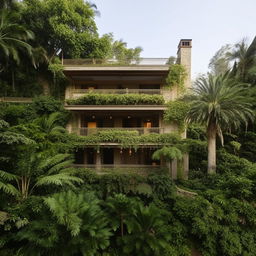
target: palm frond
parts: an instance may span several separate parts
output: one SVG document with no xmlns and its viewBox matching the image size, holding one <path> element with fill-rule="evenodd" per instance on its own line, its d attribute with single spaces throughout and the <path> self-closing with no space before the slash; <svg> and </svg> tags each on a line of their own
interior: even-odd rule
<svg viewBox="0 0 256 256">
<path fill-rule="evenodd" d="M 70 185 L 74 183 L 83 183 L 83 180 L 77 177 L 71 176 L 70 175 L 63 173 L 59 173 L 61 174 L 57 174 L 46 176 L 41 177 L 37 178 L 37 182 L 35 183 L 35 187 L 47 185 L 55 185 L 59 186 Z"/>
</svg>

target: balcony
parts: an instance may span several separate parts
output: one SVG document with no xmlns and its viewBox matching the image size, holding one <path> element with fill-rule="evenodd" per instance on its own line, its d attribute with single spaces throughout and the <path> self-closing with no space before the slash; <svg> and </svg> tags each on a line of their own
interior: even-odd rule
<svg viewBox="0 0 256 256">
<path fill-rule="evenodd" d="M 170 59 L 166 58 L 141 58 L 131 59 L 127 58 L 127 59 L 120 60 L 114 59 L 67 59 L 63 59 L 63 65 L 66 66 L 130 66 L 134 65 L 139 66 L 165 66 L 169 67 L 168 60 Z"/>
<path fill-rule="evenodd" d="M 127 88 L 123 89 L 74 89 L 70 90 L 69 95 L 70 99 L 76 99 L 84 95 L 89 93 L 102 94 L 120 94 L 118 95 L 127 94 L 142 94 L 155 95 L 159 95 L 163 94 L 163 93 L 168 90 L 160 89 L 132 89 Z"/>
<path fill-rule="evenodd" d="M 121 127 L 122 128 L 117 127 L 111 128 L 89 128 L 85 127 L 79 128 L 75 127 L 71 127 L 70 132 L 73 133 L 78 134 L 76 135 L 86 136 L 101 133 L 99 132 L 110 131 L 119 131 L 128 132 L 126 131 L 136 132 L 136 135 L 140 135 L 153 133 L 162 134 L 164 133 L 165 128 L 155 127 L 150 128 L 138 127 L 127 128 Z"/>
</svg>

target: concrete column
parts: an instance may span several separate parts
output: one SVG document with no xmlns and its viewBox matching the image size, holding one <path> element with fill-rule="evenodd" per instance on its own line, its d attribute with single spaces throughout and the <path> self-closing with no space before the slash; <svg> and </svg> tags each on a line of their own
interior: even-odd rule
<svg viewBox="0 0 256 256">
<path fill-rule="evenodd" d="M 189 154 L 187 153 L 183 155 L 183 177 L 186 181 L 188 179 L 189 167 Z"/>
<path fill-rule="evenodd" d="M 119 148 L 115 148 L 114 151 L 114 165 L 120 165 L 121 164 L 121 160 L 120 149 Z"/>
<path fill-rule="evenodd" d="M 100 148 L 99 150 L 95 152 L 95 153 L 96 162 L 95 160 L 96 168 L 98 170 L 102 169 L 101 168 L 101 155 Z"/>
<path fill-rule="evenodd" d="M 177 178 L 177 171 L 178 165 L 177 160 L 172 160 L 171 165 L 171 171 L 172 171 L 171 175 L 172 179 L 176 180 Z"/>
<path fill-rule="evenodd" d="M 85 164 L 86 166 L 87 162 L 87 151 L 88 150 L 84 149 L 83 158 L 83 164 Z"/>
</svg>

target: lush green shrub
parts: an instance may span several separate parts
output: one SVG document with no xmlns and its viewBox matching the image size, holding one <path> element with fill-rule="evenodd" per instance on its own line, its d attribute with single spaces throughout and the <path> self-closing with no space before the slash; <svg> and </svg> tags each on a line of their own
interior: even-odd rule
<svg viewBox="0 0 256 256">
<path fill-rule="evenodd" d="M 11 104 L 4 104 L 0 105 L 0 117 L 9 123 L 11 126 L 20 124 L 21 123 L 25 123 L 30 122 L 37 117 L 37 116 L 34 110 L 30 106 L 29 104 L 15 104 L 9 103 Z"/>
<path fill-rule="evenodd" d="M 240 156 L 245 158 L 252 162 L 256 162 L 256 133 L 252 132 L 247 132 L 243 134 L 240 134 L 239 139 L 240 144 L 241 142 L 240 155 Z"/>
<path fill-rule="evenodd" d="M 54 112 L 60 112 L 64 111 L 63 103 L 59 100 L 54 99 L 53 97 L 47 96 L 41 96 L 34 98 L 32 104 L 31 103 L 31 108 L 39 115 L 45 115 L 50 114 Z"/>
<path fill-rule="evenodd" d="M 72 99 L 65 101 L 70 105 L 160 105 L 164 104 L 164 100 L 163 96 L 159 95 L 137 94 L 120 94 L 122 95 L 114 94 L 103 94 L 89 93 L 77 99 Z"/>
<path fill-rule="evenodd" d="M 239 157 L 232 154 L 228 153 L 223 149 L 217 152 L 217 172 L 222 173 L 229 173 L 231 172 L 237 174 L 244 174 L 252 167 L 252 163 L 247 160 L 243 158 L 239 158 Z"/>
</svg>

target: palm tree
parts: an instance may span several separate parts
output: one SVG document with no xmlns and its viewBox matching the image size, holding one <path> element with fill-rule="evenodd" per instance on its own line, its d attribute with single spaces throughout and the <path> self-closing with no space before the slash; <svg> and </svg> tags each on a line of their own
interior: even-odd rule
<svg viewBox="0 0 256 256">
<path fill-rule="evenodd" d="M 206 125 L 207 138 L 208 144 L 208 173 L 212 174 L 216 172 L 216 135 L 220 135 L 219 136 L 223 145 L 223 129 L 239 128 L 242 123 L 247 124 L 248 119 L 253 119 L 253 112 L 251 109 L 251 105 L 248 101 L 248 98 L 244 96 L 246 91 L 246 88 L 234 80 L 229 79 L 229 73 L 227 72 L 226 74 L 215 77 L 210 74 L 206 77 L 201 77 L 195 82 L 195 86 L 192 90 L 192 95 L 187 97 L 190 102 L 191 107 L 187 115 L 187 120 L 190 122 L 194 122 Z"/>
<path fill-rule="evenodd" d="M 111 225 L 114 231 L 115 231 L 120 228 L 120 234 L 122 238 L 124 235 L 124 224 L 128 215 L 130 215 L 134 205 L 135 201 L 127 197 L 126 195 L 122 194 L 117 194 L 113 197 L 109 197 L 106 204 L 107 208 L 107 212 L 108 212 L 111 219 Z"/>
<path fill-rule="evenodd" d="M 60 121 L 63 116 L 64 115 L 59 112 L 56 112 L 52 113 L 48 116 L 44 116 L 40 118 L 41 119 L 35 121 L 40 127 L 42 131 L 46 133 L 48 137 L 56 135 L 58 135 L 66 133 L 66 129 L 63 127 L 59 125 Z"/>
<path fill-rule="evenodd" d="M 227 53 L 227 56 L 230 61 L 235 60 L 236 71 L 236 75 L 242 80 L 240 81 L 247 82 L 248 80 L 248 75 L 249 77 L 252 70 L 253 69 L 255 69 L 256 61 L 256 37 L 255 37 L 249 47 L 244 38 L 240 43 L 235 44 L 233 51 Z"/>
<path fill-rule="evenodd" d="M 19 51 L 24 51 L 28 54 L 31 55 L 32 53 L 32 49 L 31 45 L 26 42 L 34 38 L 34 36 L 32 32 L 26 29 L 22 26 L 15 22 L 16 18 L 16 16 L 10 12 L 6 10 L 2 10 L 1 12 L 0 10 L 0 53 L 1 59 L 5 59 L 7 60 L 11 58 L 18 64 L 19 64 L 20 60 L 19 55 Z M 2 66 L 3 64 L 4 63 L 0 63 Z"/>
<path fill-rule="evenodd" d="M 163 255 L 167 252 L 170 247 L 171 234 L 167 222 L 167 217 L 164 211 L 151 204 L 145 207 L 142 203 L 138 203 L 134 210 L 134 214 L 132 215 L 127 223 L 128 234 L 123 237 L 121 241 L 123 242 L 123 255 L 132 255 L 149 256 L 153 255 L 158 256 Z"/>
<path fill-rule="evenodd" d="M 74 176 L 74 169 L 70 167 L 72 160 L 70 155 L 66 154 L 58 154 L 52 157 L 43 157 L 39 154 L 33 153 L 31 155 L 29 151 L 25 156 L 19 163 L 18 170 L 16 173 L 11 173 L 3 171 L 0 171 L 0 189 L 6 193 L 14 196 L 19 199 L 27 199 L 30 195 L 35 193 L 35 190 L 39 187 L 45 187 L 50 185 L 55 186 L 61 186 L 66 185 L 73 186 L 73 183 L 82 183 L 83 181 L 79 178 Z"/>
</svg>

